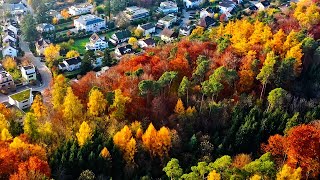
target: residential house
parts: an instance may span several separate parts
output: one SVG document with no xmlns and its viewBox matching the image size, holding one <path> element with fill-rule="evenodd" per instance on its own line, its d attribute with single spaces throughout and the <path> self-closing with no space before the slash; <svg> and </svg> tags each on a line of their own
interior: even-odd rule
<svg viewBox="0 0 320 180">
<path fill-rule="evenodd" d="M 158 7 L 157 11 L 166 15 L 167 14 L 174 13 L 178 13 L 179 8 L 178 7 L 176 3 L 172 1 L 163 1 L 165 2 L 161 2 L 159 7 Z"/>
<path fill-rule="evenodd" d="M 145 23 L 147 24 L 138 25 L 137 29 L 139 29 L 143 31 L 143 35 L 146 36 L 156 32 L 156 28 L 154 24 L 152 23 Z"/>
<path fill-rule="evenodd" d="M 80 30 L 84 30 L 88 32 L 90 31 L 95 32 L 102 31 L 100 30 L 106 29 L 106 21 L 103 19 L 94 15 L 89 14 L 87 15 L 83 15 L 79 17 L 80 18 L 74 20 L 74 24 L 75 28 L 79 31 Z"/>
<path fill-rule="evenodd" d="M 202 18 L 208 16 L 213 18 L 215 13 L 213 8 L 212 7 L 208 7 L 203 9 L 200 11 L 200 18 Z"/>
<path fill-rule="evenodd" d="M 126 45 L 118 46 L 115 48 L 115 54 L 119 57 L 124 56 L 122 55 L 133 53 L 133 50 L 131 45 L 129 44 L 124 44 Z"/>
<path fill-rule="evenodd" d="M 178 33 L 177 33 L 170 29 L 166 28 L 161 32 L 161 40 L 163 40 L 165 42 L 171 42 L 178 37 Z"/>
<path fill-rule="evenodd" d="M 88 50 L 92 50 L 96 51 L 97 50 L 102 50 L 108 47 L 108 43 L 106 42 L 104 37 L 99 37 L 99 35 L 95 33 L 89 38 L 89 42 L 85 45 L 87 51 Z"/>
<path fill-rule="evenodd" d="M 51 44 L 50 41 L 42 38 L 40 39 L 37 41 L 36 41 L 35 45 L 37 54 L 39 55 L 43 55 L 45 48 L 46 48 Z"/>
<path fill-rule="evenodd" d="M 7 72 L 1 67 L 0 68 L 0 89 L 2 90 L 13 89 L 15 88 L 15 84 L 11 75 Z"/>
<path fill-rule="evenodd" d="M 13 94 L 9 96 L 9 103 L 16 106 L 20 109 L 25 109 L 30 107 L 33 101 L 32 89 L 31 88 L 20 92 Z"/>
<path fill-rule="evenodd" d="M 259 11 L 262 11 L 266 9 L 270 4 L 270 2 L 268 1 L 250 1 L 253 5 L 254 3 L 254 6 L 258 8 Z"/>
<path fill-rule="evenodd" d="M 176 16 L 172 14 L 169 14 L 167 15 L 159 20 L 158 19 L 157 26 L 157 27 L 162 29 L 171 27 L 173 24 L 177 22 L 177 16 Z"/>
<path fill-rule="evenodd" d="M 200 6 L 200 4 L 204 1 L 202 0 L 183 0 L 183 2 L 186 8 L 188 9 L 192 8 L 196 8 Z"/>
<path fill-rule="evenodd" d="M 61 63 L 59 63 L 58 68 L 63 71 L 65 70 L 69 71 L 73 71 L 79 69 L 80 69 L 81 65 L 81 58 L 79 57 L 72 57 L 74 58 L 70 58 L 65 60 Z"/>
<path fill-rule="evenodd" d="M 232 12 L 235 7 L 236 7 L 236 3 L 234 1 L 230 0 L 225 0 L 221 2 L 220 1 L 218 6 L 216 6 L 220 9 L 220 13 L 225 14 L 226 14 L 226 15 L 228 19 L 231 15 L 231 10 Z"/>
<path fill-rule="evenodd" d="M 68 12 L 70 15 L 75 16 L 83 14 L 90 13 L 93 8 L 93 5 L 92 5 L 88 3 L 83 3 L 85 4 L 81 4 L 69 7 Z"/>
<path fill-rule="evenodd" d="M 37 24 L 36 30 L 41 33 L 46 32 L 51 32 L 55 30 L 55 26 L 51 24 L 47 23 L 42 23 L 38 25 Z"/>
<path fill-rule="evenodd" d="M 17 57 L 18 53 L 18 49 L 17 51 L 16 47 L 12 46 L 12 44 L 11 43 L 7 44 L 7 45 L 3 47 L 2 52 L 3 57 L 7 56 L 16 57 Z"/>
<path fill-rule="evenodd" d="M 11 31 L 16 35 L 18 35 L 19 30 L 19 26 L 15 21 L 14 23 L 10 23 L 6 28 L 6 29 Z"/>
<path fill-rule="evenodd" d="M 179 33 L 180 35 L 189 36 L 191 33 L 193 29 L 193 26 L 187 25 L 182 26 L 179 30 Z"/>
<path fill-rule="evenodd" d="M 213 26 L 217 23 L 216 22 L 212 17 L 208 16 L 204 17 L 200 19 L 198 25 L 201 27 L 205 28 L 205 29 Z"/>
<path fill-rule="evenodd" d="M 12 15 L 21 15 L 26 13 L 27 11 L 28 13 L 28 9 L 24 3 L 20 2 L 18 3 L 12 4 L 8 3 L 4 3 L 3 6 L 3 8 L 5 12 L 9 12 Z"/>
<path fill-rule="evenodd" d="M 132 7 L 127 7 L 124 12 L 125 16 L 131 21 L 133 21 L 148 17 L 149 17 L 149 11 L 147 9 L 135 6 L 130 6 Z"/>
<path fill-rule="evenodd" d="M 36 72 L 35 67 L 34 65 L 29 65 L 27 66 L 22 66 L 20 70 L 21 70 L 22 77 L 27 81 L 29 82 L 37 80 Z"/>
<path fill-rule="evenodd" d="M 105 67 L 102 67 L 100 71 L 96 72 L 96 77 L 98 77 L 105 73 L 106 71 L 110 69 L 111 68 L 107 66 L 103 66 Z"/>
<path fill-rule="evenodd" d="M 55 19 L 59 20 L 63 19 L 63 17 L 60 12 L 59 12 L 55 10 L 49 10 L 48 13 L 48 15 L 52 17 L 53 18 L 57 18 Z"/>
<path fill-rule="evenodd" d="M 146 38 L 148 39 L 143 39 L 138 41 L 138 45 L 142 48 L 153 47 L 155 47 L 156 43 L 155 42 L 152 38 Z"/>
<path fill-rule="evenodd" d="M 127 42 L 131 36 L 131 32 L 128 30 L 121 30 L 123 31 L 118 31 L 111 36 L 109 40 L 111 43 L 115 45 L 120 44 L 124 42 Z"/>
<path fill-rule="evenodd" d="M 15 42 L 17 41 L 17 37 L 15 33 L 9 29 L 7 29 L 7 31 L 6 29 L 2 39 L 2 42 L 8 43 L 10 41 Z"/>
</svg>

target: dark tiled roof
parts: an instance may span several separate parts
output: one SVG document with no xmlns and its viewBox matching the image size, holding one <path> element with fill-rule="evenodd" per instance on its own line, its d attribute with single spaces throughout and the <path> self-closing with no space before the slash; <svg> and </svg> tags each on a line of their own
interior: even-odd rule
<svg viewBox="0 0 320 180">
<path fill-rule="evenodd" d="M 27 70 L 29 69 L 33 69 L 34 67 L 31 65 L 26 66 L 22 67 Z"/>
<path fill-rule="evenodd" d="M 81 58 L 79 56 L 77 57 L 76 57 L 64 60 L 70 65 L 72 65 L 79 64 L 81 62 Z"/>
<path fill-rule="evenodd" d="M 140 25 L 141 28 L 145 30 L 148 30 L 153 28 L 156 26 L 152 23 L 148 23 Z"/>
<path fill-rule="evenodd" d="M 132 46 L 128 44 L 118 47 L 119 50 L 122 55 L 129 53 L 124 51 L 130 50 L 131 53 L 132 49 Z"/>
<path fill-rule="evenodd" d="M 90 42 L 94 44 L 94 43 L 100 39 L 99 35 L 95 33 L 91 35 L 93 36 L 90 37 Z"/>
<path fill-rule="evenodd" d="M 46 46 L 50 44 L 50 41 L 49 40 L 45 40 L 42 38 L 40 39 L 36 42 L 36 46 L 41 47 Z"/>
<path fill-rule="evenodd" d="M 148 46 L 156 44 L 155 43 L 155 42 L 152 38 L 148 38 L 148 39 L 143 40 Z"/>
<path fill-rule="evenodd" d="M 201 18 L 199 24 L 199 26 L 206 28 L 210 26 L 215 24 L 215 20 L 212 18 L 208 16 Z"/>
<path fill-rule="evenodd" d="M 67 66 L 63 63 L 59 63 L 59 66 L 63 67 L 62 68 Z"/>
<path fill-rule="evenodd" d="M 173 30 L 166 28 L 161 32 L 161 35 L 168 37 L 176 37 L 177 35 Z"/>
<path fill-rule="evenodd" d="M 115 34 L 119 40 L 122 39 L 128 38 L 131 37 L 131 32 L 128 30 L 122 30 L 124 31 L 119 31 L 115 33 Z"/>
</svg>

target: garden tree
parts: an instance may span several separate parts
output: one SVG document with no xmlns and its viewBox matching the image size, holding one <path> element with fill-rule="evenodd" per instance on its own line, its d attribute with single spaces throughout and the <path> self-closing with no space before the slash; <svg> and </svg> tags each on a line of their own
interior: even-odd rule
<svg viewBox="0 0 320 180">
<path fill-rule="evenodd" d="M 64 19 L 66 19 L 70 17 L 70 15 L 67 9 L 63 9 L 60 13 Z"/>
<path fill-rule="evenodd" d="M 12 139 L 13 138 L 11 134 L 10 133 L 7 128 L 3 128 L 1 132 L 1 135 L 0 140 L 3 141 L 7 141 Z"/>
<path fill-rule="evenodd" d="M 277 174 L 277 180 L 284 180 L 288 179 L 293 180 L 300 180 L 301 178 L 301 168 L 299 167 L 296 169 L 294 169 L 289 166 L 285 164 Z"/>
<path fill-rule="evenodd" d="M 104 51 L 103 64 L 102 62 L 103 66 L 108 66 L 109 67 L 113 65 L 113 63 L 114 65 L 113 60 L 111 56 L 109 48 L 106 48 Z"/>
<path fill-rule="evenodd" d="M 53 107 L 56 111 L 58 109 L 62 106 L 64 99 L 64 98 L 66 94 L 67 86 L 66 82 L 67 82 L 66 78 L 62 75 L 61 74 L 54 77 L 53 81 L 53 85 L 51 91 L 52 98 L 51 100 Z"/>
<path fill-rule="evenodd" d="M 56 25 L 57 24 L 59 23 L 59 19 L 56 17 L 55 16 L 52 20 L 52 24 Z"/>
<path fill-rule="evenodd" d="M 267 84 L 270 83 L 270 78 L 273 78 L 274 74 L 274 67 L 276 63 L 278 57 L 275 55 L 273 51 L 272 51 L 268 53 L 265 62 L 264 61 L 263 66 L 260 71 L 256 78 L 260 81 L 263 86 L 261 91 L 260 98 L 261 100 L 262 98 Z"/>
<path fill-rule="evenodd" d="M 38 24 L 41 23 L 46 23 L 51 22 L 51 18 L 52 17 L 48 16 L 47 12 L 49 11 L 48 7 L 45 5 L 43 1 L 39 1 L 39 2 L 36 9 L 35 8 L 36 12 L 36 21 Z"/>
<path fill-rule="evenodd" d="M 244 167 L 243 169 L 251 175 L 258 174 L 262 176 L 264 180 L 266 178 L 270 178 L 272 179 L 275 177 L 276 169 L 274 162 L 272 160 L 271 153 L 264 153 L 260 158 L 253 161 L 245 166 Z"/>
<path fill-rule="evenodd" d="M 24 119 L 24 133 L 28 135 L 32 140 L 37 140 L 39 137 L 39 132 L 38 130 L 39 126 L 39 122 L 38 124 L 37 119 L 35 115 L 34 114 L 29 112 L 30 113 L 27 113 Z"/>
<path fill-rule="evenodd" d="M 36 117 L 39 119 L 39 118 L 44 117 L 47 115 L 48 111 L 47 107 L 43 104 L 43 101 L 41 96 L 40 95 L 36 95 L 36 97 L 35 97 L 33 102 L 31 106 L 31 109 Z"/>
<path fill-rule="evenodd" d="M 187 107 L 189 104 L 189 89 L 191 85 L 191 84 L 187 77 L 185 75 L 182 79 L 182 81 L 180 83 L 178 91 L 178 95 L 181 99 L 181 97 L 185 97 L 186 96 Z"/>
<path fill-rule="evenodd" d="M 66 55 L 66 59 L 67 58 L 79 57 L 80 56 L 79 52 L 78 52 L 74 50 L 70 50 Z"/>
<path fill-rule="evenodd" d="M 96 61 L 96 57 L 94 53 L 94 51 L 90 50 L 89 51 L 85 51 L 87 52 L 85 53 L 83 58 L 81 62 L 81 66 L 80 68 L 83 74 L 84 73 L 91 71 L 93 68 L 92 64 Z"/>
<path fill-rule="evenodd" d="M 185 109 L 183 103 L 180 98 L 179 98 L 175 107 L 175 108 L 174 112 L 178 114 L 179 115 L 183 115 L 185 113 Z"/>
<path fill-rule="evenodd" d="M 94 180 L 95 178 L 95 174 L 91 171 L 87 169 L 88 170 L 84 170 L 83 173 L 82 171 L 78 179 L 79 180 Z"/>
<path fill-rule="evenodd" d="M 68 87 L 62 107 L 63 107 L 63 117 L 66 121 L 67 124 L 71 126 L 68 127 L 72 127 L 72 133 L 74 132 L 74 128 L 76 120 L 80 120 L 81 117 L 82 119 L 83 112 L 82 114 L 83 106 L 77 96 L 75 96 L 73 92 L 71 87 Z"/>
<path fill-rule="evenodd" d="M 125 114 L 126 104 L 130 102 L 131 102 L 131 98 L 128 97 L 123 95 L 121 90 L 120 89 L 116 89 L 114 92 L 114 98 L 113 103 L 110 107 L 111 112 L 112 110 L 110 117 L 114 118 L 118 120 L 121 120 L 125 118 Z"/>
<path fill-rule="evenodd" d="M 125 12 L 121 12 L 116 16 L 116 20 L 115 23 L 118 28 L 122 29 L 126 28 L 130 25 L 130 21 L 124 13 Z M 119 3 L 119 1 L 116 2 Z"/>
<path fill-rule="evenodd" d="M 235 156 L 232 163 L 232 166 L 237 168 L 240 169 L 244 167 L 245 165 L 249 164 L 252 160 L 250 156 L 251 155 L 245 154 L 239 154 Z"/>
<path fill-rule="evenodd" d="M 59 58 L 60 54 L 60 47 L 61 46 L 57 45 L 50 44 L 46 49 L 45 47 L 44 53 L 43 53 L 45 57 L 46 61 L 52 65 L 53 62 Z"/>
<path fill-rule="evenodd" d="M 12 71 L 16 69 L 17 69 L 17 63 L 14 59 L 14 58 L 8 56 L 6 57 L 2 60 L 2 65 L 4 69 L 8 71 Z"/>
<path fill-rule="evenodd" d="M 130 37 L 128 41 L 128 45 L 129 44 L 133 46 L 137 46 L 136 45 L 138 41 L 135 37 Z"/>
<path fill-rule="evenodd" d="M 199 83 L 203 81 L 204 76 L 208 69 L 209 63 L 209 61 L 205 59 L 207 58 L 203 56 L 199 56 L 197 59 L 197 67 L 195 71 L 193 72 L 192 77 L 192 79 L 196 82 L 194 83 Z"/>
<path fill-rule="evenodd" d="M 287 94 L 287 91 L 281 88 L 277 88 L 270 91 L 270 92 L 267 99 L 268 99 L 268 103 L 269 103 L 267 110 L 268 112 L 269 108 L 271 110 L 275 108 L 279 108 L 282 109 L 285 103 L 285 98 Z"/>
<path fill-rule="evenodd" d="M 221 180 L 221 175 L 214 170 L 212 171 L 208 174 L 207 180 Z"/>
<path fill-rule="evenodd" d="M 92 136 L 92 130 L 89 125 L 88 125 L 86 121 L 83 121 L 81 125 L 80 126 L 79 131 L 80 132 L 76 133 L 76 135 L 78 142 L 79 146 L 83 146 L 86 143 L 91 140 Z"/>
<path fill-rule="evenodd" d="M 134 31 L 134 36 L 137 38 L 141 38 L 143 36 L 144 32 L 142 29 L 138 28 L 137 27 Z"/>
<path fill-rule="evenodd" d="M 183 169 L 180 167 L 178 159 L 174 158 L 172 158 L 163 169 L 163 170 L 166 174 L 171 180 L 178 179 L 182 176 L 183 172 Z"/>
<path fill-rule="evenodd" d="M 305 1 L 298 2 L 293 15 L 299 22 L 301 26 L 302 26 L 309 29 L 310 28 L 314 25 L 318 24 L 320 21 L 320 17 L 319 8 L 315 2 L 311 1 L 303 0 Z"/>
<path fill-rule="evenodd" d="M 99 116 L 103 114 L 106 110 L 107 104 L 107 102 L 102 92 L 95 88 L 91 90 L 89 96 L 89 100 L 87 104 L 88 113 L 93 116 Z"/>
<path fill-rule="evenodd" d="M 21 24 L 21 29 L 24 40 L 28 42 L 32 42 L 36 40 L 38 36 L 38 34 L 36 28 L 36 24 L 35 20 L 31 14 L 26 14 L 23 18 Z"/>
</svg>

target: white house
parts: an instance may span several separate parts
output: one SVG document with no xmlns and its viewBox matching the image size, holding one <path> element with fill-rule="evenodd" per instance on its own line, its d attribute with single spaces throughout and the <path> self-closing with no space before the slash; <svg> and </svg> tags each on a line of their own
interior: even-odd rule
<svg viewBox="0 0 320 180">
<path fill-rule="evenodd" d="M 12 76 L 1 67 L 0 76 L 0 89 L 10 89 L 15 87 L 15 86 Z"/>
<path fill-rule="evenodd" d="M 182 35 L 186 36 L 190 35 L 193 28 L 191 26 L 187 25 L 183 26 L 179 29 L 179 34 Z"/>
<path fill-rule="evenodd" d="M 234 1 L 230 0 L 225 0 L 221 2 L 220 1 L 218 6 L 216 6 L 220 9 L 220 13 L 224 14 L 228 14 L 226 15 L 230 14 L 231 11 L 236 7 L 236 3 Z"/>
<path fill-rule="evenodd" d="M 138 25 L 137 29 L 141 29 L 139 30 L 143 31 L 143 35 L 146 36 L 152 34 L 156 32 L 156 28 L 154 24 L 152 23 L 145 23 L 147 24 Z"/>
<path fill-rule="evenodd" d="M 81 65 L 81 58 L 79 57 L 73 57 L 75 58 L 70 58 L 65 60 L 61 63 L 59 63 L 58 68 L 63 71 L 65 70 L 69 71 L 73 71 L 79 69 L 80 69 Z"/>
<path fill-rule="evenodd" d="M 161 40 L 164 40 L 162 41 L 169 43 L 167 42 L 171 42 L 178 37 L 178 33 L 177 33 L 170 29 L 166 28 L 161 32 Z"/>
<path fill-rule="evenodd" d="M 214 11 L 212 7 L 208 7 L 206 8 L 201 10 L 200 13 L 200 18 L 202 18 L 208 16 L 213 18 L 214 16 Z"/>
<path fill-rule="evenodd" d="M 139 47 L 144 48 L 151 47 L 155 47 L 155 45 L 156 45 L 154 40 L 151 38 L 146 38 L 148 39 L 143 39 L 138 41 L 138 43 Z"/>
<path fill-rule="evenodd" d="M 112 35 L 109 39 L 110 42 L 115 45 L 128 41 L 131 36 L 131 32 L 128 30 L 121 30 L 123 31 L 118 31 Z"/>
<path fill-rule="evenodd" d="M 32 89 L 31 88 L 20 92 L 13 94 L 9 96 L 9 102 L 11 105 L 15 105 L 20 109 L 25 109 L 31 106 L 31 105 L 33 101 Z"/>
<path fill-rule="evenodd" d="M 131 21 L 133 21 L 148 17 L 149 17 L 149 11 L 147 9 L 140 7 L 134 6 L 130 6 L 132 7 L 127 7 L 124 12 L 125 16 Z"/>
<path fill-rule="evenodd" d="M 163 14 L 178 13 L 179 8 L 178 7 L 176 3 L 172 1 L 163 1 L 165 2 L 161 2 L 159 7 L 158 7 L 157 11 L 163 13 Z"/>
<path fill-rule="evenodd" d="M 49 13 L 47 14 L 53 18 L 55 18 L 59 20 L 63 19 L 63 17 L 60 12 L 59 12 L 55 10 L 50 10 L 46 13 Z"/>
<path fill-rule="evenodd" d="M 43 54 L 45 49 L 51 44 L 49 40 L 46 40 L 42 38 L 40 39 L 37 41 L 36 41 L 35 45 L 37 54 L 40 55 L 42 55 Z"/>
<path fill-rule="evenodd" d="M 87 51 L 88 50 L 94 50 L 94 51 L 98 50 L 102 50 L 108 47 L 108 43 L 105 41 L 104 37 L 100 37 L 95 33 L 89 38 L 89 42 L 85 45 Z"/>
<path fill-rule="evenodd" d="M 90 31 L 97 32 L 101 30 L 106 29 L 106 21 L 103 19 L 94 15 L 89 14 L 87 15 L 83 15 L 79 17 L 80 18 L 74 20 L 74 24 L 75 28 L 79 31 L 80 30 Z"/>
<path fill-rule="evenodd" d="M 259 11 L 262 11 L 266 9 L 270 4 L 270 2 L 266 1 L 258 2 L 260 1 L 250 1 L 250 3 L 254 4 L 254 6 L 258 8 Z"/>
<path fill-rule="evenodd" d="M 55 30 L 55 26 L 51 24 L 47 23 L 42 23 L 38 25 L 37 24 L 36 30 L 41 33 L 44 32 L 51 32 Z"/>
<path fill-rule="evenodd" d="M 8 30 L 12 31 L 16 36 L 18 34 L 19 28 L 18 29 L 17 25 L 9 24 L 11 25 L 7 26 L 7 30 Z"/>
<path fill-rule="evenodd" d="M 88 3 L 83 3 L 85 4 L 81 4 L 69 7 L 68 12 L 70 15 L 75 16 L 87 13 L 90 13 L 93 8 L 93 5 L 92 5 Z"/>
<path fill-rule="evenodd" d="M 7 34 L 3 37 L 2 41 L 5 43 L 8 43 L 9 41 L 14 42 L 18 41 L 17 40 L 15 37 L 8 34 Z"/>
<path fill-rule="evenodd" d="M 206 16 L 200 19 L 198 25 L 201 27 L 206 28 L 204 29 L 214 26 L 216 24 L 215 20 L 211 17 L 210 16 Z"/>
<path fill-rule="evenodd" d="M 26 66 L 22 66 L 20 70 L 21 70 L 22 77 L 29 82 L 33 80 L 37 80 L 35 66 L 33 65 L 30 65 Z"/>
<path fill-rule="evenodd" d="M 186 8 L 195 8 L 200 6 L 200 4 L 204 1 L 202 0 L 183 0 L 184 4 Z"/>
<path fill-rule="evenodd" d="M 157 26 L 158 27 L 164 29 L 164 28 L 168 28 L 173 25 L 173 22 L 174 24 L 177 20 L 177 17 L 176 16 L 172 14 L 169 14 L 167 15 L 159 20 L 158 19 Z"/>
<path fill-rule="evenodd" d="M 2 50 L 2 54 L 4 58 L 6 56 L 17 57 L 18 51 L 18 50 L 10 45 L 5 46 Z"/>
<path fill-rule="evenodd" d="M 100 71 L 96 72 L 96 77 L 98 77 L 105 73 L 106 71 L 110 69 L 111 68 L 107 66 L 103 66 L 105 67 L 102 67 Z"/>
<path fill-rule="evenodd" d="M 13 15 L 19 15 L 24 14 L 29 11 L 28 10 L 28 9 L 25 4 L 20 1 L 19 3 L 14 4 L 10 4 L 4 3 L 3 5 L 3 9 L 7 12 L 11 13 Z"/>
<path fill-rule="evenodd" d="M 129 54 L 133 52 L 132 47 L 132 46 L 128 44 L 124 44 L 126 45 L 118 46 L 115 48 L 115 54 L 120 57 L 126 54 Z"/>
</svg>

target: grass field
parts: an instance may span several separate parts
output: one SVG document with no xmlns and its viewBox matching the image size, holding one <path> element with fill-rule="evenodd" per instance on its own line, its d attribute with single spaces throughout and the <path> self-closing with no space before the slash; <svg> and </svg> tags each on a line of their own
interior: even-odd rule
<svg viewBox="0 0 320 180">
<path fill-rule="evenodd" d="M 73 21 L 69 21 L 71 22 L 62 23 L 64 24 L 59 24 L 55 26 L 56 31 L 60 31 L 66 28 L 70 28 L 69 29 L 73 28 Z"/>
</svg>

